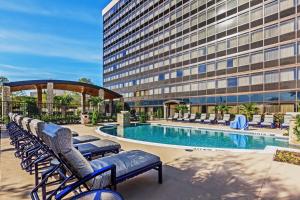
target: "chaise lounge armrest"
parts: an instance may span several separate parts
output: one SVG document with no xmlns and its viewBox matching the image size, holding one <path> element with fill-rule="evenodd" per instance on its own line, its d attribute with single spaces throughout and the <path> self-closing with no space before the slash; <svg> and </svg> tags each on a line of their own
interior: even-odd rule
<svg viewBox="0 0 300 200">
<path fill-rule="evenodd" d="M 55 194 L 55 199 L 58 200 L 60 200 L 71 192 L 73 191 L 80 186 L 84 184 L 88 181 L 96 177 L 97 176 L 109 171 L 111 171 L 111 183 L 114 188 L 116 184 L 116 166 L 114 165 L 110 165 L 99 169 L 94 171 L 94 172 L 87 175 L 81 179 L 76 182 L 69 185 L 64 188 L 63 189 L 61 192 L 56 195 Z"/>
</svg>

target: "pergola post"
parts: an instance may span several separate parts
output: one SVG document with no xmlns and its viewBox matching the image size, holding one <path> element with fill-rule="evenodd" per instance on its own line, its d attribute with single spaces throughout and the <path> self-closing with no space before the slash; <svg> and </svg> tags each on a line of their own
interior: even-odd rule
<svg viewBox="0 0 300 200">
<path fill-rule="evenodd" d="M 8 112 L 12 112 L 11 91 L 10 86 L 2 86 L 2 117 L 6 116 L 10 113 Z"/>
<path fill-rule="evenodd" d="M 54 84 L 52 82 L 48 82 L 47 85 L 47 97 L 46 102 L 47 106 L 48 114 L 51 114 L 49 115 L 53 114 L 54 94 Z"/>
<path fill-rule="evenodd" d="M 110 98 L 108 104 L 109 102 L 109 111 L 111 117 L 112 115 L 113 109 L 112 111 L 113 107 L 113 100 L 111 99 Z"/>
<path fill-rule="evenodd" d="M 36 87 L 37 91 L 37 106 L 40 114 L 42 111 L 42 90 L 41 86 L 37 85 Z"/>
<path fill-rule="evenodd" d="M 168 107 L 165 103 L 163 107 L 164 107 L 164 118 L 165 120 L 169 117 L 167 116 L 168 114 Z"/>
<path fill-rule="evenodd" d="M 98 94 L 99 97 L 103 100 L 103 104 L 101 105 L 100 110 L 102 113 L 105 113 L 105 107 L 104 96 L 105 98 L 104 94 L 104 90 L 103 89 L 99 89 Z"/>
<path fill-rule="evenodd" d="M 81 112 L 84 113 L 86 112 L 86 94 L 87 93 L 83 92 L 81 94 Z"/>
</svg>

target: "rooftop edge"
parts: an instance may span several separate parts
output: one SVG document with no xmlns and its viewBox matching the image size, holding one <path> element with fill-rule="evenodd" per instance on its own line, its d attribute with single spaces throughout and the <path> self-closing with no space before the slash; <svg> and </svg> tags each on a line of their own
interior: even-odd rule
<svg viewBox="0 0 300 200">
<path fill-rule="evenodd" d="M 115 4 L 119 2 L 119 0 L 112 0 L 102 11 L 102 16 L 108 12 Z"/>
</svg>

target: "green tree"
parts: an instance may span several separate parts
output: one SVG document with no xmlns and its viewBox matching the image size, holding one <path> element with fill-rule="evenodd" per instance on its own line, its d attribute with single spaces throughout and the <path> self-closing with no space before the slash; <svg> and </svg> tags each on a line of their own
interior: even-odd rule
<svg viewBox="0 0 300 200">
<path fill-rule="evenodd" d="M 116 104 L 116 113 L 120 113 L 123 109 L 124 105 L 124 103 L 120 101 L 119 100 Z"/>
<path fill-rule="evenodd" d="M 85 77 L 81 77 L 78 81 L 79 82 L 90 84 L 94 84 L 93 83 L 91 80 L 91 79 Z"/>
<path fill-rule="evenodd" d="M 217 112 L 220 112 L 221 115 L 225 114 L 223 113 L 227 114 L 231 108 L 230 106 L 224 105 L 217 105 L 217 107 L 216 105 L 214 109 L 216 113 Z"/>
<path fill-rule="evenodd" d="M 239 110 L 240 108 L 240 113 L 245 115 L 248 120 L 251 120 L 253 116 L 253 115 L 258 113 L 259 109 L 255 103 L 246 103 L 248 104 L 244 104 L 240 105 Z"/>
<path fill-rule="evenodd" d="M 92 96 L 88 101 L 91 105 L 93 107 L 93 111 L 97 110 L 98 111 L 100 110 L 100 106 L 103 105 L 104 101 L 101 97 L 98 97 Z"/>
<path fill-rule="evenodd" d="M 64 115 L 65 115 L 68 108 L 71 104 L 73 100 L 73 97 L 69 94 L 65 94 L 62 96 L 55 96 L 54 99 L 54 104 L 59 107 L 61 108 L 63 116 Z"/>
</svg>

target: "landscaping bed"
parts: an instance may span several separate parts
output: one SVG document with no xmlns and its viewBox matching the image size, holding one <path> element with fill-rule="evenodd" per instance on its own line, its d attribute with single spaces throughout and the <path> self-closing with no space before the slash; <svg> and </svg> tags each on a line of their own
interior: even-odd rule
<svg viewBox="0 0 300 200">
<path fill-rule="evenodd" d="M 300 165 L 300 153 L 287 151 L 277 150 L 275 155 L 274 157 L 274 161 L 276 161 L 288 163 L 298 165 Z"/>
</svg>

